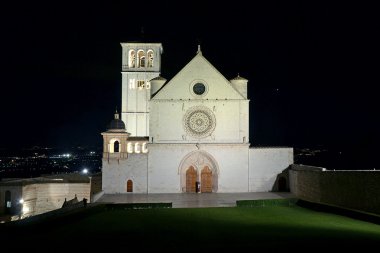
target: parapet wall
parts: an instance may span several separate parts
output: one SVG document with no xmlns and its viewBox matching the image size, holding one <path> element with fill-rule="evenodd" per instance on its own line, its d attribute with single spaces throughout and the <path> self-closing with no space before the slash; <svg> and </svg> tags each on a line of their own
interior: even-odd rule
<svg viewBox="0 0 380 253">
<path fill-rule="evenodd" d="M 293 164 L 289 171 L 289 184 L 290 190 L 296 197 L 307 201 L 337 206 L 351 209 L 380 214 L 380 171 L 371 171 L 367 170 L 357 171 L 333 171 L 318 167 L 299 165 Z"/>
</svg>

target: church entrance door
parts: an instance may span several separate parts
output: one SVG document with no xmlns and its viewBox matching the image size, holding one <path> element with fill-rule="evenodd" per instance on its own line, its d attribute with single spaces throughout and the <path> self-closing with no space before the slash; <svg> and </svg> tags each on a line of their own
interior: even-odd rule
<svg viewBox="0 0 380 253">
<path fill-rule="evenodd" d="M 202 169 L 201 174 L 201 192 L 203 193 L 212 192 L 212 171 L 208 168 L 210 167 L 206 166 Z"/>
<path fill-rule="evenodd" d="M 196 179 L 197 175 L 196 171 L 193 166 L 190 166 L 188 170 L 186 172 L 186 192 L 196 192 Z"/>
</svg>

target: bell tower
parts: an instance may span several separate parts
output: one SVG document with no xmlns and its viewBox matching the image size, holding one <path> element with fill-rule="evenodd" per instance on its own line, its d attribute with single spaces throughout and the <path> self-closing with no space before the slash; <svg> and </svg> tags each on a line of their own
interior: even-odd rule
<svg viewBox="0 0 380 253">
<path fill-rule="evenodd" d="M 122 49 L 122 97 L 121 118 L 127 125 L 127 130 L 132 136 L 141 137 L 149 136 L 149 101 L 151 97 L 151 87 L 150 80 L 160 75 L 161 63 L 161 55 L 163 51 L 162 44 L 160 43 L 150 43 L 128 42 L 126 43 L 121 43 Z"/>
</svg>

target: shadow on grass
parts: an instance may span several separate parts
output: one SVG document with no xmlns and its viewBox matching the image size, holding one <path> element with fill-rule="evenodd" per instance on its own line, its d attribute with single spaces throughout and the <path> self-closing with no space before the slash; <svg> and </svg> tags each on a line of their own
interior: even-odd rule
<svg viewBox="0 0 380 253">
<path fill-rule="evenodd" d="M 359 220 L 373 223 L 378 224 L 380 225 L 380 216 L 375 214 L 367 213 L 343 208 L 329 205 L 310 202 L 302 200 L 298 200 L 296 203 L 298 206 L 312 210 L 320 212 L 332 213 L 333 214 L 341 215 L 355 219 Z"/>
</svg>

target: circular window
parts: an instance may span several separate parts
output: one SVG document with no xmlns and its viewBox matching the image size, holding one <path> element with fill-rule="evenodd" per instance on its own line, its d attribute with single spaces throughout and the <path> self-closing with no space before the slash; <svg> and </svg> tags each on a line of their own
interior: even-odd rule
<svg viewBox="0 0 380 253">
<path fill-rule="evenodd" d="M 197 95 L 202 95 L 206 90 L 206 88 L 204 84 L 202 83 L 196 83 L 193 87 L 193 92 Z"/>
<path fill-rule="evenodd" d="M 209 136 L 214 130 L 216 125 L 215 121 L 215 117 L 212 111 L 206 107 L 200 106 L 190 108 L 185 114 L 184 117 L 184 127 L 186 132 L 193 137 L 198 138 L 203 138 Z"/>
</svg>

